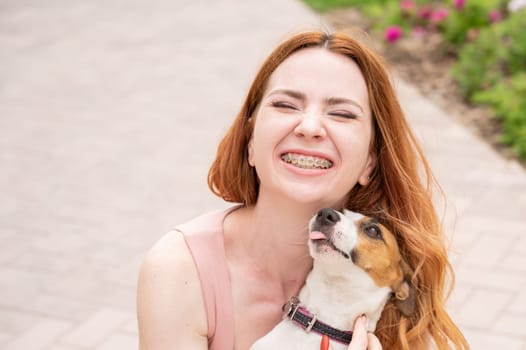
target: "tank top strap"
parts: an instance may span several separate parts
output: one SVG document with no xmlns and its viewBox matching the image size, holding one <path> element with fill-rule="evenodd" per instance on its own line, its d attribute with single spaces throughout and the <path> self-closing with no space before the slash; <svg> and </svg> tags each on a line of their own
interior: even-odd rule
<svg viewBox="0 0 526 350">
<path fill-rule="evenodd" d="M 184 224 L 177 226 L 176 230 L 182 232 L 192 255 L 198 272 L 206 310 L 208 327 L 208 337 L 209 349 L 218 350 L 234 349 L 234 324 L 232 294 L 230 279 L 226 258 L 224 240 L 223 224 L 225 217 L 240 206 L 236 206 L 223 210 L 215 211 L 198 217 Z"/>
</svg>

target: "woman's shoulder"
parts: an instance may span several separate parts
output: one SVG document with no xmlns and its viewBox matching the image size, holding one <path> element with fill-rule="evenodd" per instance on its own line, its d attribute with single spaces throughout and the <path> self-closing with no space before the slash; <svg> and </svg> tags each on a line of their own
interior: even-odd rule
<svg viewBox="0 0 526 350">
<path fill-rule="evenodd" d="M 172 230 L 164 234 L 149 250 L 144 257 L 141 266 L 141 272 L 155 271 L 162 274 L 157 277 L 164 277 L 164 271 L 169 277 L 174 272 L 198 272 L 195 268 L 191 249 L 189 248 L 187 235 L 194 234 L 206 233 L 220 229 L 223 219 L 231 209 L 218 210 L 202 214 L 178 225 Z"/>
<path fill-rule="evenodd" d="M 158 240 L 149 250 L 145 255 L 142 261 L 139 274 L 139 287 L 144 286 L 144 288 L 153 293 L 162 293 L 156 289 L 159 288 L 169 295 L 173 292 L 178 292 L 168 297 L 175 301 L 183 296 L 182 292 L 189 291 L 188 297 L 200 296 L 200 286 L 198 275 L 192 256 L 181 232 L 173 230 L 167 233 Z"/>
<path fill-rule="evenodd" d="M 142 261 L 139 276 L 137 297 L 139 326 L 141 338 L 141 344 L 150 345 L 165 341 L 183 345 L 176 338 L 177 333 L 188 341 L 200 343 L 207 339 L 207 322 L 206 315 L 199 278 L 193 259 L 182 234 L 175 230 L 167 233 L 154 244 L 146 254 Z M 170 334 L 175 336 L 166 336 Z"/>
<path fill-rule="evenodd" d="M 243 207 L 242 205 L 236 205 L 230 207 L 207 212 L 196 217 L 186 222 L 176 226 L 176 230 L 181 231 L 184 235 L 191 234 L 206 234 L 216 232 L 223 231 L 223 225 L 225 218 L 235 211 Z"/>
<path fill-rule="evenodd" d="M 190 267 L 189 264 L 193 264 L 191 256 L 182 233 L 176 230 L 171 230 L 162 236 L 147 252 L 143 259 L 141 268 L 152 269 L 158 272 L 166 270 L 186 270 L 186 268 Z"/>
<path fill-rule="evenodd" d="M 177 279 L 183 277 L 194 277 L 198 280 L 198 270 L 195 264 L 194 254 L 199 253 L 194 251 L 191 248 L 207 245 L 214 246 L 214 241 L 207 236 L 214 238 L 223 236 L 217 233 L 222 233 L 224 218 L 232 211 L 240 206 L 234 206 L 232 207 L 208 212 L 193 218 L 177 226 L 172 230 L 163 235 L 148 251 L 142 261 L 140 275 L 147 277 L 155 275 L 156 280 L 161 280 L 169 286 L 178 282 Z M 198 243 L 194 245 L 194 241 Z"/>
</svg>

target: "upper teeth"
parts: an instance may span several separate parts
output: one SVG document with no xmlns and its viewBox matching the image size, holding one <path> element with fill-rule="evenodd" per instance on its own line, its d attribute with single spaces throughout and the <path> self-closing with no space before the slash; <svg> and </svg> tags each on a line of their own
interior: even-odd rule
<svg viewBox="0 0 526 350">
<path fill-rule="evenodd" d="M 282 160 L 290 164 L 292 164 L 301 168 L 316 168 L 327 169 L 333 166 L 332 162 L 326 159 L 312 156 L 307 156 L 298 154 L 290 153 L 286 153 L 281 156 Z"/>
</svg>

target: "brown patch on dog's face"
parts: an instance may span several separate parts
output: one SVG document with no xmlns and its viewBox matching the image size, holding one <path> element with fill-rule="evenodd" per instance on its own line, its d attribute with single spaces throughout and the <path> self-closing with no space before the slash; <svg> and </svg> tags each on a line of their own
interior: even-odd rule
<svg viewBox="0 0 526 350">
<path fill-rule="evenodd" d="M 352 265 L 353 270 L 357 267 L 366 272 L 369 277 L 378 288 L 389 288 L 392 292 L 392 300 L 394 304 L 403 315 L 410 316 L 416 307 L 417 301 L 417 291 L 411 283 L 414 272 L 401 256 L 395 235 L 377 219 L 344 209 L 342 213 L 330 208 L 323 208 L 311 220 L 309 224 L 309 250 L 316 263 L 321 264 L 326 274 L 338 275 L 345 271 L 345 266 Z"/>
<path fill-rule="evenodd" d="M 410 282 L 413 272 L 409 265 L 403 260 L 394 234 L 383 225 L 375 218 L 363 217 L 355 223 L 358 233 L 358 239 L 356 244 L 351 252 L 351 256 L 353 263 L 361 268 L 369 274 L 377 286 L 382 287 L 390 287 L 393 292 L 394 304 L 402 314 L 408 317 L 413 313 L 416 306 L 417 297 L 415 288 Z"/>
<path fill-rule="evenodd" d="M 402 260 L 396 240 L 393 234 L 375 218 L 364 217 L 356 223 L 358 232 L 358 240 L 350 255 L 354 263 L 368 273 L 377 285 L 381 287 L 390 287 L 396 292 L 404 279 L 404 275 L 401 264 Z"/>
</svg>

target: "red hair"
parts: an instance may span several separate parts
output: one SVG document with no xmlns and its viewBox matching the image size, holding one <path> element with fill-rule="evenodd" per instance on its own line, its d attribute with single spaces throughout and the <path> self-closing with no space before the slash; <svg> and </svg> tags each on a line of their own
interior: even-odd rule
<svg viewBox="0 0 526 350">
<path fill-rule="evenodd" d="M 309 31 L 294 35 L 276 48 L 263 64 L 252 84 L 241 109 L 227 133 L 219 145 L 216 158 L 209 171 L 208 184 L 213 192 L 227 201 L 254 204 L 258 195 L 258 180 L 255 171 L 248 163 L 247 146 L 254 128 L 253 116 L 261 100 L 270 76 L 284 60 L 298 50 L 310 47 L 320 47 L 348 57 L 358 64 L 366 83 L 373 117 L 374 137 L 371 146 L 377 157 L 377 165 L 367 186 L 356 185 L 350 192 L 347 208 L 368 215 L 381 216 L 395 233 L 403 256 L 414 272 L 409 277 L 417 290 L 417 303 L 415 312 L 409 317 L 403 316 L 392 303 L 388 303 L 378 323 L 376 333 L 385 349 L 428 349 L 430 337 L 440 350 L 452 346 L 458 349 L 469 349 L 468 344 L 460 331 L 450 318 L 445 308 L 445 287 L 447 273 L 453 279 L 453 272 L 447 257 L 443 233 L 432 202 L 432 189 L 436 184 L 428 164 L 405 118 L 389 76 L 385 61 L 361 42 L 343 33 L 327 33 L 320 31 Z"/>
</svg>

